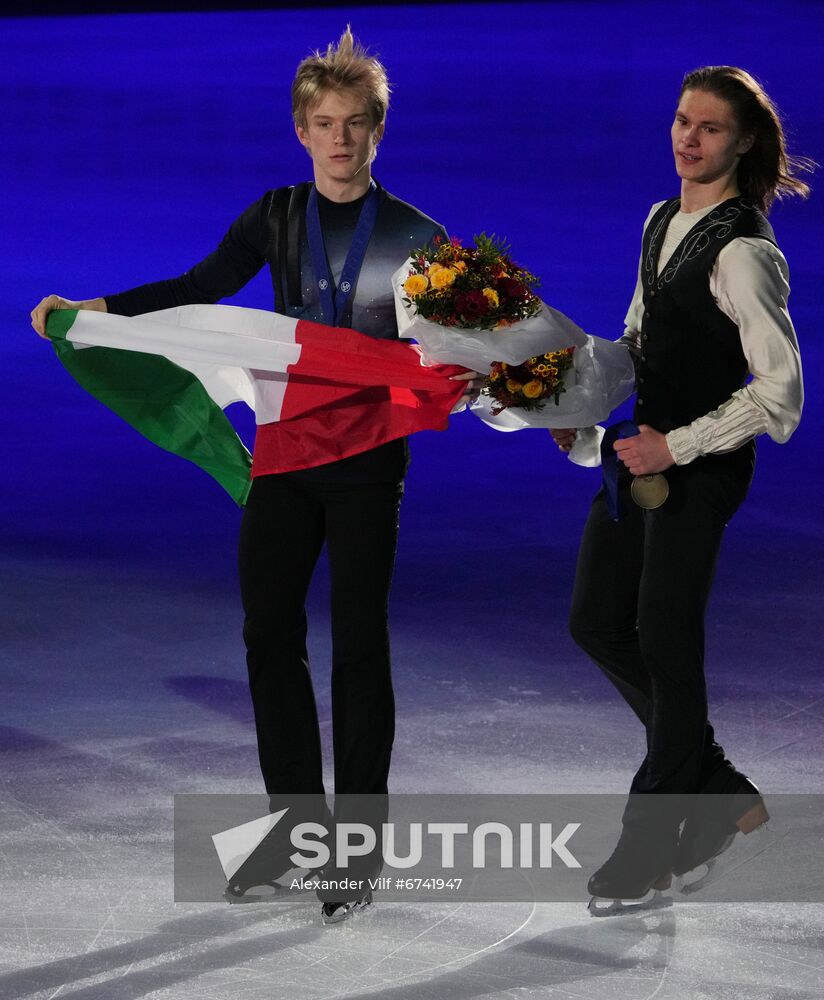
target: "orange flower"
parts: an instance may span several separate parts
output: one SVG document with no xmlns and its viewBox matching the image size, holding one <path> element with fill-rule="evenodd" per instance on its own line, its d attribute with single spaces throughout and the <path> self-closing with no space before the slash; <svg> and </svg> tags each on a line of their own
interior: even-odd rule
<svg viewBox="0 0 824 1000">
<path fill-rule="evenodd" d="M 506 388 L 508 392 L 514 394 L 521 391 L 522 387 L 521 383 L 514 379 L 507 379 L 506 384 Z"/>
<path fill-rule="evenodd" d="M 542 395 L 543 389 L 543 383 L 539 380 L 531 380 L 523 386 L 523 394 L 530 399 L 537 399 Z"/>
</svg>

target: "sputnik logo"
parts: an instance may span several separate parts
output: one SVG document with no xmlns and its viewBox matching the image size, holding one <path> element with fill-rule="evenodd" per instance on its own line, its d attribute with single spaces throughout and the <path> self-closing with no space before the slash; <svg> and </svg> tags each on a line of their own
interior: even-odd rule
<svg viewBox="0 0 824 1000">
<path fill-rule="evenodd" d="M 471 830 L 468 823 L 414 822 L 408 826 L 408 853 L 399 855 L 396 849 L 396 823 L 383 823 L 380 830 L 364 823 L 338 823 L 333 826 L 336 863 L 345 867 L 352 859 L 368 856 L 377 848 L 380 834 L 382 855 L 390 867 L 409 869 L 420 863 L 424 852 L 424 836 L 436 842 L 440 849 L 440 865 L 445 869 L 456 868 L 456 842 L 471 847 L 471 868 L 485 868 L 489 863 L 502 869 L 517 867 L 533 868 L 536 859 L 539 868 L 552 868 L 554 855 L 566 868 L 581 868 L 580 864 L 566 844 L 580 827 L 580 823 L 568 823 L 554 837 L 552 823 L 538 823 L 536 832 L 532 823 L 518 824 L 517 861 L 515 835 L 510 825 L 498 822 L 483 823 Z M 287 808 L 215 835 L 212 839 L 227 879 L 231 880 L 247 862 L 254 865 L 263 861 L 262 857 L 249 861 L 288 810 Z M 269 842 L 270 865 L 316 868 L 325 866 L 331 858 L 330 846 L 325 841 L 331 833 L 325 826 L 314 822 L 301 822 L 277 842 L 273 839 Z M 498 848 L 487 858 L 487 838 Z M 533 848 L 537 839 L 537 860 Z"/>
<path fill-rule="evenodd" d="M 211 837 L 227 880 L 231 880 L 243 865 L 272 831 L 288 810 L 288 807 L 282 810 L 219 833 Z"/>
</svg>

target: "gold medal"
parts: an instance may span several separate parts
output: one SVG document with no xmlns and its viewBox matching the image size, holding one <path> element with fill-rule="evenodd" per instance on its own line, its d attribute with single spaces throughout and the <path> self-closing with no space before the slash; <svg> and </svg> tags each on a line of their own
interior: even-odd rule
<svg viewBox="0 0 824 1000">
<path fill-rule="evenodd" d="M 631 495 L 634 502 L 642 508 L 651 510 L 660 507 L 667 499 L 669 492 L 669 486 L 666 478 L 661 474 L 651 474 L 634 477 L 631 486 Z"/>
</svg>

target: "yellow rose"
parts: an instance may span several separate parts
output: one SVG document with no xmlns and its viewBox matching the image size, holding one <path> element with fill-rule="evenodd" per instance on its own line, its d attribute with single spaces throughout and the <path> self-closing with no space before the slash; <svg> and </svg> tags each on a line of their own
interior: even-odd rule
<svg viewBox="0 0 824 1000">
<path fill-rule="evenodd" d="M 522 388 L 522 384 L 514 379 L 507 379 L 506 383 L 506 387 L 507 391 L 513 394 L 519 392 Z"/>
<path fill-rule="evenodd" d="M 499 304 L 499 298 L 497 293 L 493 288 L 485 287 L 482 292 L 492 308 L 496 308 Z"/>
<path fill-rule="evenodd" d="M 523 386 L 523 394 L 530 399 L 535 399 L 540 397 L 543 391 L 543 383 L 539 380 L 531 380 Z"/>
<path fill-rule="evenodd" d="M 453 284 L 457 275 L 455 271 L 451 268 L 439 266 L 435 271 L 435 264 L 429 270 L 429 277 L 431 284 L 434 289 L 441 289 L 446 288 Z"/>
<path fill-rule="evenodd" d="M 426 276 L 421 274 L 411 274 L 406 280 L 403 285 L 403 289 L 410 298 L 414 298 L 420 295 L 427 289 L 429 282 Z"/>
<path fill-rule="evenodd" d="M 467 265 L 465 261 L 459 260 L 454 263 L 453 267 L 458 274 L 463 274 L 467 269 Z"/>
</svg>

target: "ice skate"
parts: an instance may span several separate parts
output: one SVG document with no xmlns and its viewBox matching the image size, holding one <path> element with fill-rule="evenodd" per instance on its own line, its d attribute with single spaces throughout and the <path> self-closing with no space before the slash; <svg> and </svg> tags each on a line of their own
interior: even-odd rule
<svg viewBox="0 0 824 1000">
<path fill-rule="evenodd" d="M 267 877 L 264 873 L 241 880 L 234 878 L 228 882 L 223 894 L 224 899 L 231 904 L 246 904 L 273 901 L 311 891 L 309 887 L 302 889 L 292 887 L 294 880 L 307 876 L 307 870 L 293 868 L 276 877 Z"/>
<path fill-rule="evenodd" d="M 643 835 L 624 829 L 612 855 L 589 879 L 588 887 L 591 897 L 588 908 L 592 916 L 602 916 L 671 904 L 671 899 L 660 894 L 670 887 L 673 850 L 665 836 L 651 834 Z"/>
<path fill-rule="evenodd" d="M 364 896 L 354 901 L 344 902 L 326 902 L 321 905 L 321 920 L 324 925 L 338 924 L 350 919 L 356 915 L 360 915 L 370 910 L 373 906 L 373 894 L 369 892 Z"/>
<path fill-rule="evenodd" d="M 705 794 L 698 797 L 697 805 L 687 818 L 677 847 L 673 869 L 679 891 L 685 894 L 700 891 L 714 876 L 718 858 L 730 848 L 738 832 L 746 834 L 764 826 L 769 819 L 769 814 L 757 787 L 748 778 L 736 772 L 721 794 Z"/>
<path fill-rule="evenodd" d="M 290 888 L 294 876 L 305 873 L 305 869 L 298 869 L 291 859 L 294 849 L 281 830 L 275 829 L 268 835 L 229 878 L 223 896 L 230 903 L 247 902 L 259 902 L 290 894 Z"/>
</svg>

